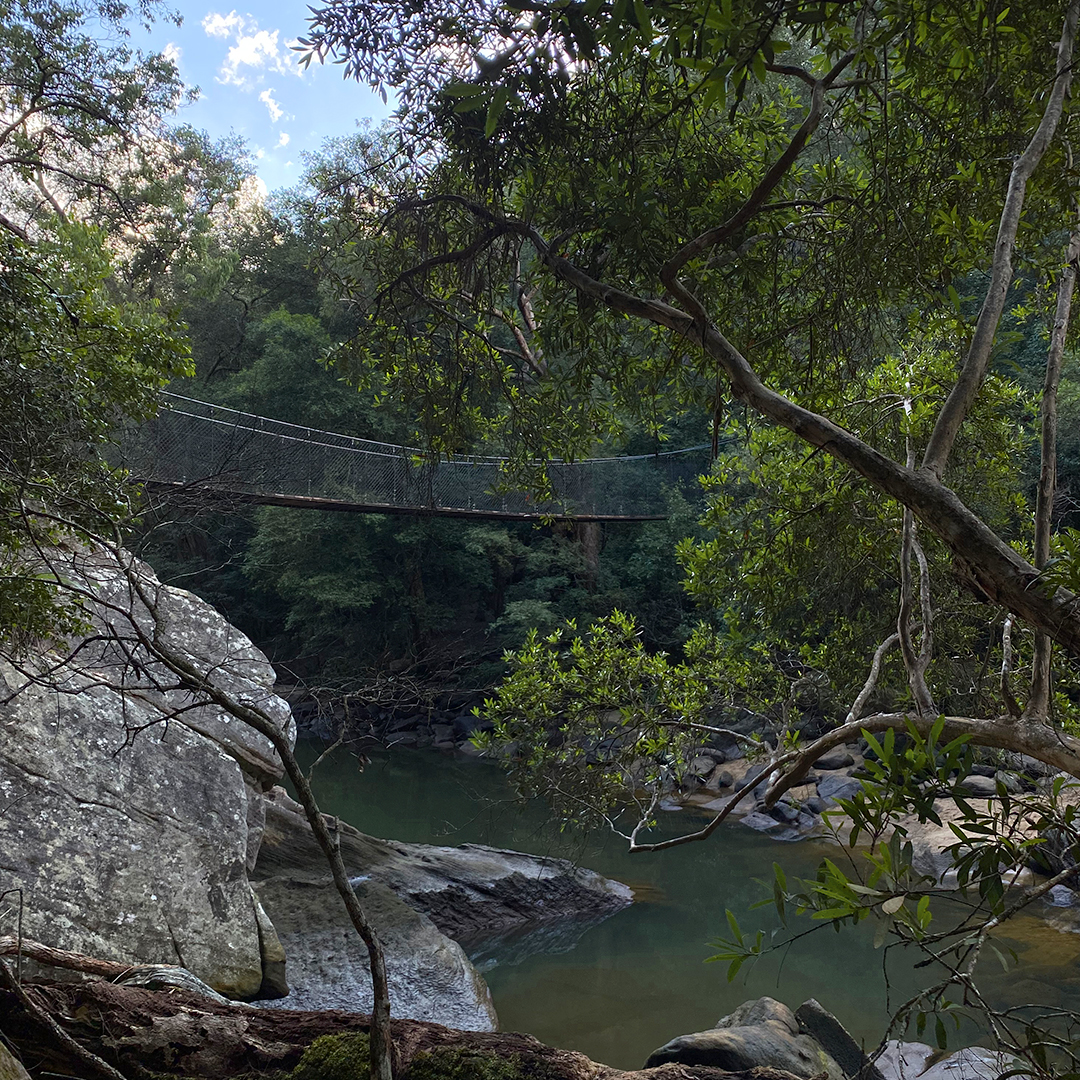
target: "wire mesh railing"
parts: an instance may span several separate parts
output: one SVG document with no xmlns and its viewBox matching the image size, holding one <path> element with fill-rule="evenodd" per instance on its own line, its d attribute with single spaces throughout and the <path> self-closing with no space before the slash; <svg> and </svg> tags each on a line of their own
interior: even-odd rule
<svg viewBox="0 0 1080 1080">
<path fill-rule="evenodd" d="M 126 434 L 122 448 L 125 466 L 138 478 L 161 483 L 196 486 L 265 500 L 288 499 L 299 505 L 329 500 L 365 510 L 426 510 L 496 516 L 665 517 L 668 489 L 709 469 L 708 446 L 651 455 L 549 462 L 537 466 L 538 475 L 545 475 L 553 497 L 540 503 L 532 492 L 514 488 L 508 460 L 472 455 L 439 459 L 416 448 L 367 440 L 276 420 L 167 392 L 159 416 Z"/>
</svg>

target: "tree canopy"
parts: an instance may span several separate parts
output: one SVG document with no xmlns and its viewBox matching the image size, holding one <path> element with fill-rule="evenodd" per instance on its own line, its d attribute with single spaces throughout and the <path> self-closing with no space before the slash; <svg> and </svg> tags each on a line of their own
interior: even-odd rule
<svg viewBox="0 0 1080 1080">
<path fill-rule="evenodd" d="M 338 58 L 355 77 L 403 88 L 404 134 L 370 160 L 327 179 L 337 240 L 352 241 L 328 256 L 364 321 L 342 363 L 362 384 L 395 391 L 440 417 L 448 450 L 457 437 L 484 437 L 527 452 L 579 452 L 630 417 L 658 433 L 681 408 L 708 408 L 717 423 L 775 423 L 793 436 L 772 444 L 813 492 L 826 482 L 875 492 L 912 511 L 923 541 L 940 545 L 955 577 L 1078 655 L 1080 616 L 1072 592 L 1054 585 L 1024 552 L 1024 512 L 1016 503 L 1016 479 L 993 465 L 1016 436 L 1005 419 L 1025 409 L 1003 367 L 1011 337 L 1005 312 L 1040 301 L 1031 281 L 1055 281 L 1072 212 L 1069 85 L 1077 11 L 1063 3 L 1026 7 L 1022 21 L 1002 3 L 907 5 L 775 1 L 723 4 L 468 4 L 445 10 L 335 4 L 314 12 L 308 55 Z M 818 452 L 836 462 L 832 481 L 814 459 Z M 716 559 L 690 560 L 700 582 Z"/>
<path fill-rule="evenodd" d="M 158 5 L 56 3 L 51 0 L 22 0 L 7 7 L 0 32 L 0 98 L 4 119 L 0 134 L 0 335 L 3 341 L 0 404 L 0 563 L 0 624 L 5 645 L 24 650 L 78 624 L 77 602 L 40 568 L 40 549 L 85 530 L 105 533 L 132 514 L 132 491 L 107 452 L 120 424 L 144 419 L 156 411 L 158 389 L 188 369 L 188 350 L 175 317 L 151 300 L 137 300 L 123 283 L 123 265 L 164 240 L 161 219 L 172 221 L 172 247 L 198 229 L 189 221 L 177 226 L 179 201 L 164 215 L 161 192 L 178 173 L 162 159 L 182 157 L 200 140 L 189 132 L 170 140 L 164 117 L 180 100 L 181 88 L 174 65 L 162 56 L 142 56 L 127 45 L 131 19 L 170 14 Z M 172 185 L 187 197 L 194 187 Z"/>
<path fill-rule="evenodd" d="M 855 827 L 875 840 L 866 873 L 823 870 L 800 892 L 778 879 L 774 895 L 831 922 L 884 914 L 901 934 L 923 942 L 973 997 L 971 974 L 992 922 L 1006 915 L 1002 873 L 1025 860 L 1022 820 L 1076 839 L 1075 820 L 1054 791 L 1036 808 L 999 787 L 1001 812 L 964 814 L 953 856 L 994 917 L 934 936 L 928 930 L 929 883 L 911 872 L 910 851 L 885 836 L 901 809 L 932 818 L 936 794 L 964 800 L 954 778 L 971 766 L 973 745 L 1032 757 L 1080 778 L 1080 746 L 1070 722 L 1071 697 L 1052 693 L 1051 642 L 1057 647 L 1059 689 L 1080 654 L 1080 610 L 1071 567 L 1076 548 L 1055 493 L 1055 415 L 1077 258 L 1072 69 L 1080 4 L 1067 0 L 1012 7 L 1000 0 L 911 4 L 854 0 L 592 0 L 360 5 L 341 0 L 313 10 L 304 59 L 340 61 L 347 75 L 400 93 L 400 127 L 323 175 L 324 264 L 358 317 L 356 334 L 338 356 L 339 371 L 368 391 L 413 402 L 446 453 L 480 439 L 523 457 L 580 453 L 636 427 L 662 439 L 680 414 L 711 416 L 718 463 L 707 483 L 709 537 L 680 546 L 688 590 L 717 609 L 717 625 L 690 638 L 681 657 L 666 661 L 644 650 L 631 622 L 616 615 L 582 633 L 535 634 L 511 657 L 512 671 L 486 709 L 522 783 L 557 799 L 569 816 L 608 819 L 641 851 L 713 835 L 731 805 L 695 833 L 654 844 L 647 836 L 658 803 L 696 746 L 741 710 L 759 718 L 768 808 L 800 782 L 818 756 L 842 742 L 866 738 L 875 764 L 865 795 L 843 804 Z M 733 966 L 755 952 L 733 925 Z M 757 776 L 735 793 L 737 802 L 761 786 Z"/>
</svg>

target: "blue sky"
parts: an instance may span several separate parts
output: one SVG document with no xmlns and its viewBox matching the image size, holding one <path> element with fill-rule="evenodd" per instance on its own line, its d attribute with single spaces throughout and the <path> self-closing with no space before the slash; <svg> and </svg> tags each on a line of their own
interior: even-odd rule
<svg viewBox="0 0 1080 1080">
<path fill-rule="evenodd" d="M 180 28 L 161 22 L 148 36 L 141 31 L 133 32 L 133 44 L 145 49 L 164 51 L 174 59 L 185 82 L 200 89 L 199 101 L 180 110 L 175 120 L 207 131 L 215 139 L 235 133 L 247 143 L 256 172 L 269 190 L 291 186 L 298 180 L 302 167 L 301 152 L 316 150 L 326 138 L 356 131 L 357 121 L 369 118 L 376 122 L 389 115 L 390 107 L 364 85 L 343 81 L 340 67 L 331 64 L 300 69 L 290 45 L 306 33 L 308 8 L 303 0 L 266 0 L 236 8 L 199 0 L 181 0 L 175 5 L 184 19 Z"/>
</svg>

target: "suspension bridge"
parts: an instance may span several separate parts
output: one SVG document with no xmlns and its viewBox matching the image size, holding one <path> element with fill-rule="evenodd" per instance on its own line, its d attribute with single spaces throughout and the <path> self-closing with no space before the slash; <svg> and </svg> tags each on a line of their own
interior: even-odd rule
<svg viewBox="0 0 1080 1080">
<path fill-rule="evenodd" d="M 548 482 L 552 497 L 540 502 L 529 492 L 506 459 L 468 455 L 439 459 L 417 448 L 372 441 L 284 422 L 166 392 L 159 416 L 126 434 L 122 448 L 125 468 L 152 490 L 190 491 L 224 501 L 264 504 L 310 509 L 389 514 L 433 513 L 445 516 L 527 520 L 628 521 L 660 520 L 667 516 L 667 490 L 681 482 L 689 484 L 710 466 L 709 446 L 651 455 L 546 462 L 536 467 Z"/>
</svg>

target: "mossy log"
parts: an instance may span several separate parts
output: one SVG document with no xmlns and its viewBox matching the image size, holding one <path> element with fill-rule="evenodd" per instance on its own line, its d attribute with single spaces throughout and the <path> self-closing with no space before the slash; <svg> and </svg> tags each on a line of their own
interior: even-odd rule
<svg viewBox="0 0 1080 1080">
<path fill-rule="evenodd" d="M 182 990 L 156 991 L 92 980 L 80 984 L 38 983 L 25 987 L 32 1000 L 72 1037 L 132 1080 L 267 1078 L 283 1080 L 296 1070 L 309 1079 L 326 1070 L 325 1080 L 338 1080 L 337 1074 L 313 1065 L 318 1053 L 308 1056 L 302 1069 L 297 1069 L 312 1043 L 325 1036 L 367 1035 L 369 1016 L 338 1011 L 309 1012 L 222 1004 Z M 666 1066 L 644 1072 L 626 1072 L 593 1062 L 581 1053 L 548 1047 L 527 1034 L 461 1032 L 435 1024 L 394 1019 L 394 1077 L 405 1080 L 545 1080 L 796 1080 L 789 1074 L 766 1068 L 736 1074 L 708 1067 Z M 0 992 L 0 1029 L 20 1051 L 31 1075 L 44 1071 L 70 1075 L 71 1062 L 9 993 Z M 366 1045 L 366 1041 L 343 1039 L 340 1050 Z"/>
</svg>

